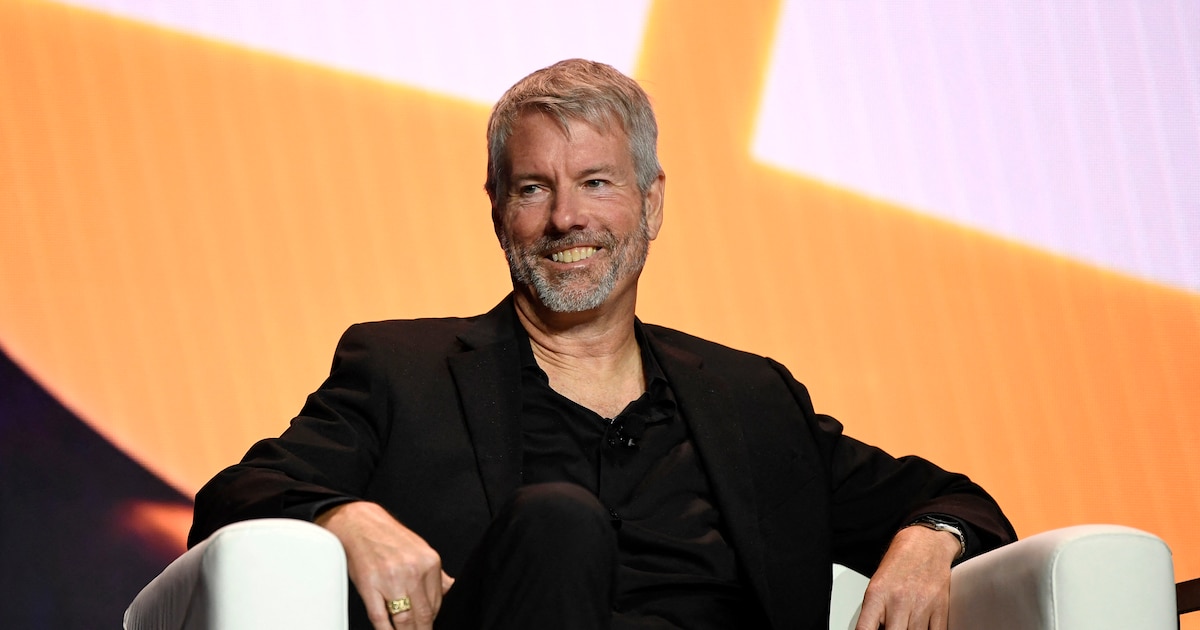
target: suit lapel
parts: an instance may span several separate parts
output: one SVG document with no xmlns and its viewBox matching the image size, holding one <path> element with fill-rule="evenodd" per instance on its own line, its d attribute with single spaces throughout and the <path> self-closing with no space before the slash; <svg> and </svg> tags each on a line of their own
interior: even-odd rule
<svg viewBox="0 0 1200 630">
<path fill-rule="evenodd" d="M 465 347 L 463 352 L 450 356 L 448 364 L 456 384 L 491 514 L 494 516 L 520 484 L 522 460 L 520 425 L 520 378 L 519 341 L 514 334 L 515 321 L 509 298 L 478 320 L 474 326 L 458 337 Z"/>
<path fill-rule="evenodd" d="M 659 340 L 647 329 L 647 339 L 673 389 L 681 415 L 688 426 L 733 545 L 750 582 L 769 610 L 766 570 L 762 536 L 758 522 L 750 455 L 746 444 L 739 410 L 733 406 L 728 383 L 721 377 L 704 369 L 700 357 Z M 509 298 L 480 318 L 475 325 L 459 336 L 465 350 L 447 358 L 456 384 L 490 511 L 494 516 L 521 483 L 522 453 L 520 419 L 520 362 L 515 317 Z"/>
<path fill-rule="evenodd" d="M 754 589 L 760 596 L 766 610 L 770 610 L 762 535 L 759 527 L 750 458 L 745 439 L 739 411 L 733 407 L 728 384 L 719 376 L 704 370 L 700 357 L 676 347 L 657 342 L 652 335 L 648 334 L 653 350 L 674 391 L 681 415 L 687 424 L 707 475 L 721 515 L 728 528 L 730 540 Z"/>
</svg>

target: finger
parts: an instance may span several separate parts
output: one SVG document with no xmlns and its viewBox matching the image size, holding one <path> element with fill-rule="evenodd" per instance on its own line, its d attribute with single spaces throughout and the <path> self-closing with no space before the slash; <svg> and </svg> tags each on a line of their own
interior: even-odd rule
<svg viewBox="0 0 1200 630">
<path fill-rule="evenodd" d="M 914 625 L 914 612 L 910 606 L 899 606 L 893 597 L 892 605 L 885 613 L 885 623 L 881 626 L 886 630 L 908 630 L 912 629 L 927 630 L 927 627 L 922 625 Z"/>
<path fill-rule="evenodd" d="M 948 630 L 948 601 L 942 605 L 935 608 L 930 617 L 929 626 L 930 630 Z"/>
<path fill-rule="evenodd" d="M 399 613 L 393 616 L 393 626 L 394 630 L 420 630 L 421 626 L 417 622 L 413 613 L 410 610 L 409 612 Z"/>
<path fill-rule="evenodd" d="M 879 598 L 869 591 L 865 596 L 855 629 L 856 630 L 877 630 L 884 623 L 883 606 Z"/>
<path fill-rule="evenodd" d="M 432 602 L 424 596 L 423 588 L 417 588 L 410 597 L 410 609 L 406 611 L 395 614 L 392 619 L 393 627 L 397 629 L 432 630 L 434 620 L 437 610 Z"/>
<path fill-rule="evenodd" d="M 419 630 L 432 630 L 433 626 L 433 622 L 436 615 L 436 608 L 435 610 L 430 602 L 426 601 L 419 607 L 415 606 L 410 613 L 412 621 L 413 627 Z"/>
<path fill-rule="evenodd" d="M 452 587 L 455 582 L 455 578 L 451 577 L 443 571 L 441 574 L 442 591 L 443 595 Z"/>
<path fill-rule="evenodd" d="M 435 571 L 431 571 L 424 576 L 421 586 L 424 590 L 424 595 L 427 602 L 430 621 L 435 617 L 441 606 L 444 591 L 442 587 L 442 575 L 445 575 L 438 567 Z"/>
<path fill-rule="evenodd" d="M 408 612 L 398 613 L 392 616 L 392 621 L 394 630 L 416 630 L 420 628 L 413 613 L 410 611 Z"/>
<path fill-rule="evenodd" d="M 386 607 L 385 601 L 382 595 L 378 593 L 371 593 L 370 595 L 362 594 L 362 598 L 366 609 L 368 618 L 371 623 L 374 630 L 390 630 L 394 627 L 392 617 Z"/>
<path fill-rule="evenodd" d="M 908 623 L 906 628 L 918 630 L 930 630 L 930 624 L 929 611 L 922 609 L 913 609 Z"/>
<path fill-rule="evenodd" d="M 924 630 L 948 630 L 946 621 L 949 603 L 948 594 L 944 592 L 929 592 L 911 608 L 911 619 L 909 627 Z"/>
<path fill-rule="evenodd" d="M 412 602 L 410 597 L 412 606 L 409 610 L 390 614 L 390 628 L 397 630 L 414 630 L 421 627 L 417 621 L 416 608 L 417 602 Z"/>
<path fill-rule="evenodd" d="M 929 630 L 947 630 L 945 621 L 947 610 L 946 606 L 940 602 L 934 601 L 926 609 L 924 615 L 924 622 Z"/>
<path fill-rule="evenodd" d="M 426 572 L 410 591 L 411 610 L 404 613 L 403 622 L 410 625 L 404 626 L 425 630 L 432 627 L 433 620 L 440 609 L 442 598 L 441 582 L 440 578 L 441 574 L 440 569 L 435 572 Z"/>
</svg>

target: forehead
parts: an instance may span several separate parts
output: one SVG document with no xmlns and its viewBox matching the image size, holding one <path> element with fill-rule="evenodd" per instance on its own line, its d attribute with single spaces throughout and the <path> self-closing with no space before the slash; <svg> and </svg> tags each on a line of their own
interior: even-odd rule
<svg viewBox="0 0 1200 630">
<path fill-rule="evenodd" d="M 628 139 L 620 125 L 598 121 L 594 122 L 583 118 L 559 118 L 538 110 L 521 113 L 514 122 L 507 146 L 508 161 L 515 170 L 522 165 L 528 167 L 540 163 L 573 162 L 581 160 L 603 160 L 618 165 L 632 162 Z"/>
</svg>

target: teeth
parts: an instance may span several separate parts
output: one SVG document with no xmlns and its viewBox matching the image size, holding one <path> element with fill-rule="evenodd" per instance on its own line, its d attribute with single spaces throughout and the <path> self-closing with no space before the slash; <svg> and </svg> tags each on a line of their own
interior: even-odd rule
<svg viewBox="0 0 1200 630">
<path fill-rule="evenodd" d="M 576 262 L 590 257 L 596 253 L 597 248 L 588 246 L 590 247 L 577 247 L 560 252 L 555 253 L 550 256 L 551 260 L 555 262 L 566 263 Z"/>
</svg>

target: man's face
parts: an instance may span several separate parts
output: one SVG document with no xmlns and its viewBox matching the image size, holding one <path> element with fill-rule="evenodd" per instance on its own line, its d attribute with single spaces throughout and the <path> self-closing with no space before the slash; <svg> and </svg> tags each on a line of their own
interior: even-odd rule
<svg viewBox="0 0 1200 630">
<path fill-rule="evenodd" d="M 533 111 L 518 118 L 508 144 L 509 174 L 507 189 L 500 191 L 497 231 L 515 281 L 532 289 L 541 303 L 554 312 L 579 312 L 597 308 L 613 295 L 631 295 L 648 253 L 649 241 L 655 238 L 660 227 L 663 180 L 661 174 L 644 197 L 638 189 L 635 170 L 625 134 L 618 129 L 604 133 L 583 122 L 572 122 L 569 135 L 549 116 Z"/>
</svg>

